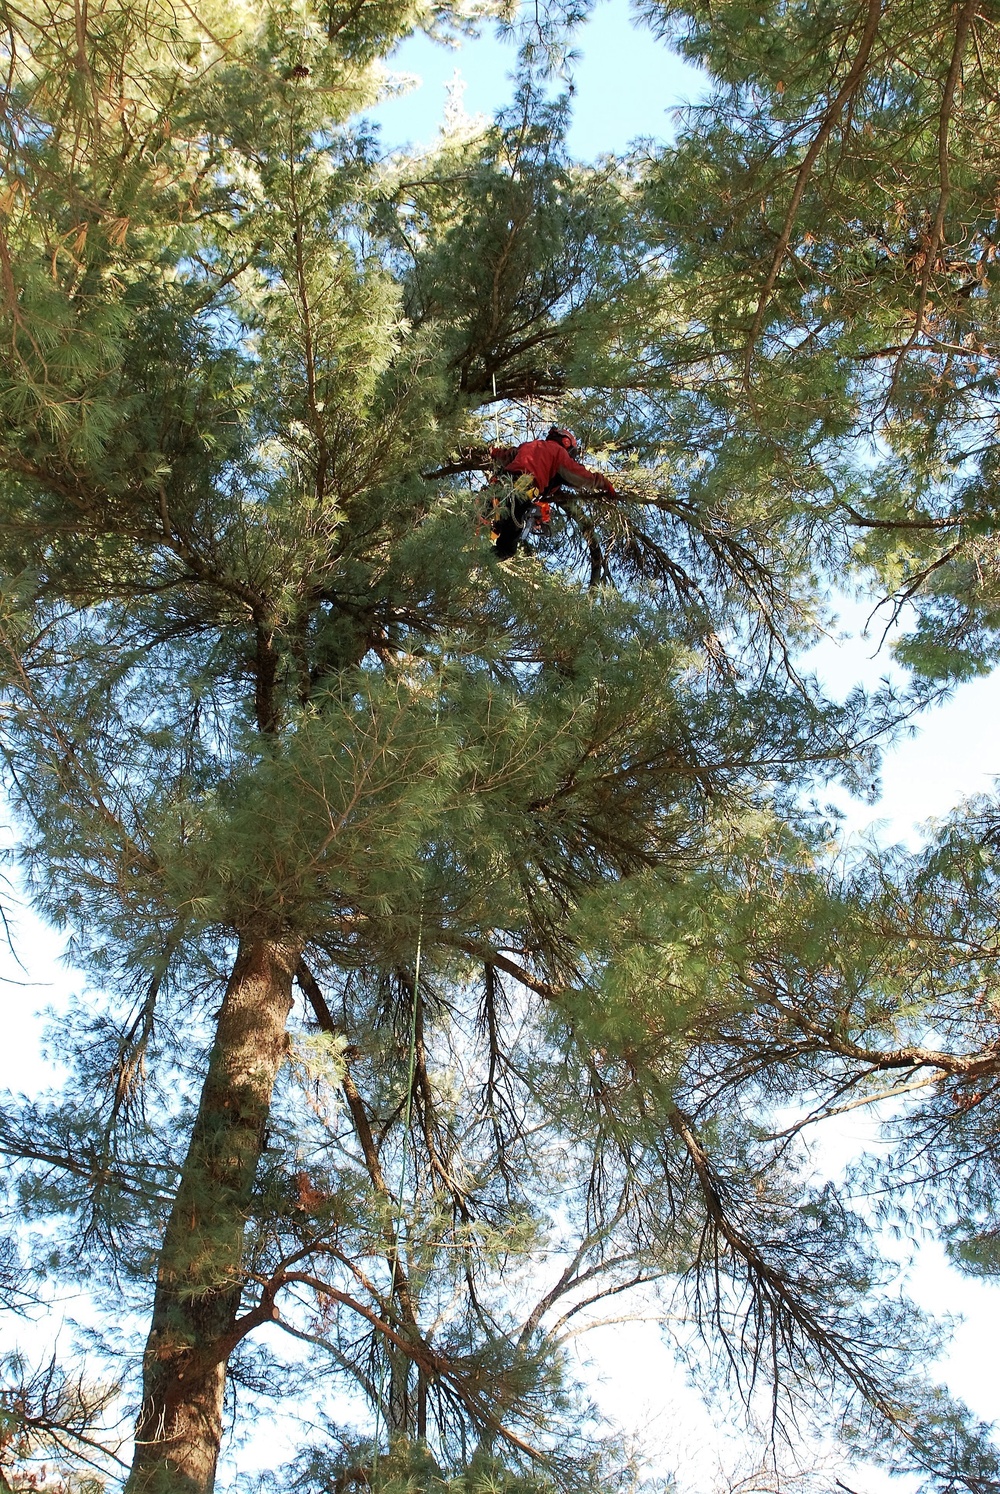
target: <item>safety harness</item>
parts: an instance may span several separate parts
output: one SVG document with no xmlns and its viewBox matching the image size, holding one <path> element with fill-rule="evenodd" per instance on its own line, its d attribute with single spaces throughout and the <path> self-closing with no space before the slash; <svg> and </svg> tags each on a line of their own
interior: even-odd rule
<svg viewBox="0 0 1000 1494">
<path fill-rule="evenodd" d="M 519 530 L 518 543 L 533 535 L 546 536 L 550 533 L 551 503 L 543 497 L 536 480 L 531 473 L 516 474 L 500 469 L 492 475 L 484 491 L 484 503 L 481 523 L 489 525 L 494 542 L 498 541 L 503 526 L 515 525 Z"/>
</svg>

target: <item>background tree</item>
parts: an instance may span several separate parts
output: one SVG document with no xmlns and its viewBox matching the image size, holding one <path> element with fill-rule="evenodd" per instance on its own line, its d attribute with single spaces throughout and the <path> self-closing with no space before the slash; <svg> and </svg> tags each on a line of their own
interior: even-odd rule
<svg viewBox="0 0 1000 1494">
<path fill-rule="evenodd" d="M 646 6 L 645 20 L 709 69 L 715 89 L 704 107 L 692 113 L 680 143 L 650 166 L 647 198 L 690 314 L 675 323 L 668 363 L 686 387 L 701 443 L 713 453 L 706 482 L 723 483 L 748 450 L 799 507 L 822 519 L 835 554 L 878 581 L 895 603 L 884 616 L 909 618 L 916 627 L 897 654 L 928 678 L 963 678 L 994 663 L 994 457 L 996 422 L 995 158 L 992 137 L 996 101 L 996 19 L 978 4 L 918 6 L 875 0 L 861 6 Z"/>
</svg>

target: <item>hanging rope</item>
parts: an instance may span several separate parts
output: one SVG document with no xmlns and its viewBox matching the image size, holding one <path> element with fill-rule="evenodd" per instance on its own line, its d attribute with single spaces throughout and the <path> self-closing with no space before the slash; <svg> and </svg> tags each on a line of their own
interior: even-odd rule
<svg viewBox="0 0 1000 1494">
<path fill-rule="evenodd" d="M 400 1176 L 393 1227 L 393 1251 L 388 1300 L 391 1309 L 399 1267 L 400 1239 L 406 1178 L 407 1148 L 412 1112 L 416 1057 L 417 1019 L 424 919 L 424 901 L 421 895 L 415 958 L 410 1027 L 406 1100 L 400 1164 Z M 388 1350 L 382 1364 L 377 1402 L 375 1410 L 374 1445 L 372 1467 L 373 1483 L 377 1468 L 379 1453 L 379 1435 L 388 1363 Z M 435 733 L 439 725 L 441 685 L 444 663 L 443 656 L 435 701 L 434 721 Z"/>
<path fill-rule="evenodd" d="M 399 1267 L 401 1227 L 406 1179 L 407 1147 L 412 1111 L 416 1056 L 417 1010 L 418 1005 L 423 926 L 423 906 L 419 915 L 412 994 L 407 1083 L 407 1096 L 405 1105 L 399 1182 L 393 1227 L 393 1252 L 388 1299 L 390 1307 L 394 1296 Z M 372 1468 L 373 1482 L 377 1468 L 379 1453 L 379 1436 L 388 1363 L 388 1350 L 382 1366 L 375 1412 L 374 1445 Z"/>
</svg>

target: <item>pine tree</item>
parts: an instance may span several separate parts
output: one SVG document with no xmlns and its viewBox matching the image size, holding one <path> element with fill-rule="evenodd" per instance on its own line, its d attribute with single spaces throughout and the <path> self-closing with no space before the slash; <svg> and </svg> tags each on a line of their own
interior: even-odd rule
<svg viewBox="0 0 1000 1494">
<path fill-rule="evenodd" d="M 477 1480 L 532 1468 L 562 1484 L 594 1476 L 562 1348 L 576 1316 L 608 1294 L 677 1276 L 750 1380 L 764 1364 L 795 1402 L 820 1372 L 892 1425 L 898 1376 L 921 1349 L 920 1329 L 885 1308 L 882 1338 L 862 1327 L 873 1271 L 862 1220 L 801 1188 L 780 1149 L 755 1149 L 733 1109 L 701 1109 L 687 1068 L 694 1043 L 745 1011 L 748 930 L 781 929 L 775 895 L 818 855 L 795 801 L 810 780 L 836 770 L 867 783 L 891 700 L 833 706 L 791 669 L 791 650 L 816 618 L 814 524 L 749 426 L 707 476 L 699 462 L 706 401 L 675 385 L 662 347 L 690 317 L 655 257 L 645 185 L 629 165 L 577 168 L 560 144 L 564 112 L 526 79 L 507 116 L 416 161 L 384 161 L 356 114 L 377 88 L 378 60 L 408 28 L 468 17 L 402 5 L 136 10 L 112 6 L 11 14 L 3 242 L 4 759 L 32 891 L 102 990 L 59 1034 L 60 1055 L 76 1077 L 63 1099 L 6 1117 L 2 1145 L 23 1167 L 21 1207 L 63 1222 L 61 1271 L 102 1278 L 149 1319 L 129 1494 L 194 1494 L 214 1487 L 227 1379 L 260 1394 L 292 1375 L 260 1331 L 269 1325 L 311 1343 L 375 1414 L 362 1439 L 317 1462 L 316 1486 L 373 1480 L 384 1445 Z M 575 420 L 614 461 L 623 498 L 567 501 L 553 548 L 500 569 L 491 558 L 466 476 L 482 469 L 495 417 L 517 435 L 532 412 Z M 541 1294 L 527 1263 L 555 1257 Z"/>
</svg>

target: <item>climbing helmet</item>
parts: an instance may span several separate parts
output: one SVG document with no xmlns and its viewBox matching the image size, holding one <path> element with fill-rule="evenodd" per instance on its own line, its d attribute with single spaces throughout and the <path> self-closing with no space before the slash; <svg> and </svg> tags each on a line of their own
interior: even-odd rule
<svg viewBox="0 0 1000 1494">
<path fill-rule="evenodd" d="M 551 426 L 545 439 L 555 441 L 562 446 L 571 454 L 579 451 L 579 444 L 572 432 L 565 428 Z"/>
</svg>

